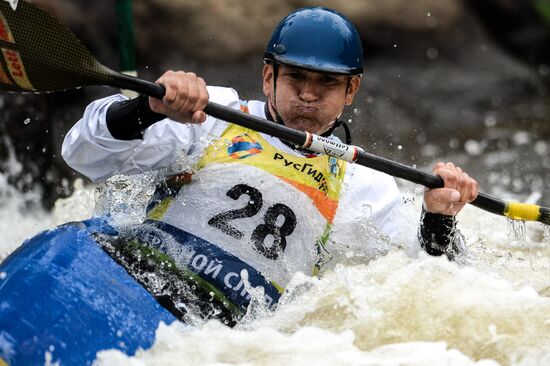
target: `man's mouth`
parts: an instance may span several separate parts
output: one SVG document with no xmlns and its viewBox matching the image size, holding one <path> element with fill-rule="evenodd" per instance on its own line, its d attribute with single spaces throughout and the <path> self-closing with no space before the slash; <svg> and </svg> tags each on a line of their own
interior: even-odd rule
<svg viewBox="0 0 550 366">
<path fill-rule="evenodd" d="M 306 114 L 312 114 L 317 112 L 319 110 L 315 107 L 311 106 L 305 106 L 301 105 L 303 106 L 297 106 L 296 109 L 298 111 L 301 113 Z"/>
</svg>

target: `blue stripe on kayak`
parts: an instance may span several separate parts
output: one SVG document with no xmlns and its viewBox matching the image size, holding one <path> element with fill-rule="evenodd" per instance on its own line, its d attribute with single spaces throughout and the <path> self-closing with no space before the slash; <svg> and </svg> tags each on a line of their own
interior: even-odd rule
<svg viewBox="0 0 550 366">
<path fill-rule="evenodd" d="M 186 250 L 193 253 L 190 262 L 184 263 L 178 263 L 178 258 L 173 258 L 178 265 L 185 266 L 221 290 L 223 294 L 244 310 L 250 302 L 250 296 L 244 287 L 241 277 L 242 271 L 247 271 L 248 281 L 252 287 L 263 287 L 267 302 L 273 309 L 280 297 L 278 290 L 260 272 L 237 257 L 225 251 L 214 244 L 171 225 L 156 220 L 147 220 L 144 224 L 139 226 L 139 230 L 145 230 L 148 236 L 152 231 L 147 231 L 147 226 L 151 226 L 168 234 Z M 167 254 L 167 249 L 162 240 L 149 240 L 149 244 Z"/>
</svg>

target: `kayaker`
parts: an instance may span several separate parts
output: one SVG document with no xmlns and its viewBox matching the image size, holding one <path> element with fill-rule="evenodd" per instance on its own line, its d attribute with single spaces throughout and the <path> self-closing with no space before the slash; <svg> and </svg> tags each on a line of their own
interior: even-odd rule
<svg viewBox="0 0 550 366">
<path fill-rule="evenodd" d="M 298 271 L 315 276 L 328 263 L 342 254 L 334 245 L 352 240 L 378 243 L 364 249 L 374 256 L 389 250 L 400 225 L 393 215 L 402 198 L 393 178 L 374 170 L 303 150 L 281 140 L 206 115 L 203 110 L 209 100 L 297 129 L 335 139 L 334 130 L 345 124 L 339 120 L 345 106 L 351 105 L 360 86 L 363 69 L 362 45 L 356 29 L 344 15 L 326 8 L 302 8 L 284 17 L 272 34 L 265 51 L 262 78 L 265 101 L 242 101 L 234 89 L 208 86 L 202 78 L 190 72 L 168 71 L 156 81 L 167 89 L 163 100 L 142 96 L 132 100 L 116 95 L 95 101 L 88 106 L 83 117 L 68 133 L 61 153 L 69 165 L 97 183 L 117 174 L 132 174 L 159 169 L 166 178 L 161 182 L 147 209 L 147 222 L 123 231 L 117 238 L 98 238 L 106 250 L 168 308 L 181 318 L 188 317 L 194 304 L 201 303 L 199 311 L 203 317 L 219 317 L 232 324 L 259 288 L 268 306 L 274 308 L 288 281 Z M 456 214 L 477 196 L 477 182 L 452 163 L 437 163 L 432 171 L 444 179 L 445 187 L 425 191 L 419 233 L 420 244 L 430 254 L 455 256 L 464 244 L 456 228 Z M 346 130 L 346 142 L 350 143 L 350 131 Z"/>
</svg>

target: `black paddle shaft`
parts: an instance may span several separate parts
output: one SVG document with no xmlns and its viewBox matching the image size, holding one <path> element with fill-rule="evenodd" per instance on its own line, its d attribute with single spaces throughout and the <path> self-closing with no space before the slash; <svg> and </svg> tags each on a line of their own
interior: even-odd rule
<svg viewBox="0 0 550 366">
<path fill-rule="evenodd" d="M 133 90 L 159 99 L 164 97 L 164 86 L 115 72 L 98 62 L 68 28 L 46 13 L 33 5 L 24 1 L 19 1 L 16 11 L 11 8 L 7 1 L 0 1 L 0 91 L 17 92 L 45 92 L 62 90 L 91 85 L 108 85 L 114 87 Z M 305 146 L 311 135 L 211 102 L 210 101 L 204 111 L 211 116 L 288 141 L 299 146 Z M 437 176 L 403 164 L 368 153 L 359 148 L 349 147 L 355 149 L 357 155 L 354 160 L 358 164 L 431 188 L 443 187 L 443 180 Z M 505 201 L 480 193 L 473 205 L 502 216 L 505 206 Z"/>
<path fill-rule="evenodd" d="M 216 118 L 234 123 L 243 127 L 248 128 L 280 138 L 299 146 L 303 146 L 307 139 L 306 133 L 233 109 L 214 103 L 210 101 L 205 109 L 206 113 Z M 444 183 L 441 177 L 400 163 L 359 150 L 356 163 L 423 186 L 433 189 L 443 187 Z M 114 73 L 111 85 L 125 89 L 131 89 L 159 99 L 164 96 L 165 90 L 162 85 L 157 84 L 121 74 Z M 480 192 L 478 196 L 471 204 L 493 213 L 501 215 L 505 208 L 505 202 L 489 195 Z"/>
</svg>

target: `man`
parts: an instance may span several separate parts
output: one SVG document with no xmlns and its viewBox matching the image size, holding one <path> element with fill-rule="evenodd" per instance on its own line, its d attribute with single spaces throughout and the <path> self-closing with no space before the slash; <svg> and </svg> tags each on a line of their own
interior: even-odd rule
<svg viewBox="0 0 550 366">
<path fill-rule="evenodd" d="M 168 308 L 184 319 L 194 302 L 201 302 L 202 316 L 222 318 L 233 323 L 255 295 L 274 308 L 290 277 L 298 271 L 314 275 L 336 254 L 330 243 L 341 241 L 367 223 L 379 240 L 395 236 L 399 225 L 391 218 L 400 196 L 393 178 L 373 170 L 302 150 L 281 140 L 207 116 L 203 110 L 210 100 L 297 129 L 333 138 L 332 133 L 345 106 L 351 104 L 360 86 L 363 60 L 361 42 L 353 25 L 340 13 L 324 8 L 304 8 L 286 16 L 274 31 L 264 55 L 263 88 L 267 101 L 241 101 L 234 89 L 207 87 L 203 79 L 192 73 L 168 71 L 156 81 L 167 89 L 163 100 L 141 96 L 129 102 L 119 95 L 95 101 L 87 108 L 83 118 L 68 133 L 63 145 L 63 155 L 68 164 L 95 181 L 104 180 L 116 173 L 128 174 L 164 168 L 167 180 L 160 185 L 149 205 L 147 223 L 125 231 L 119 238 L 103 240 L 104 247 Z M 421 244 L 431 255 L 452 254 L 460 247 L 454 216 L 477 196 L 477 183 L 452 163 L 438 163 L 433 171 L 445 180 L 445 188 L 426 191 L 420 233 Z M 162 274 L 161 286 L 145 274 Z"/>
</svg>

